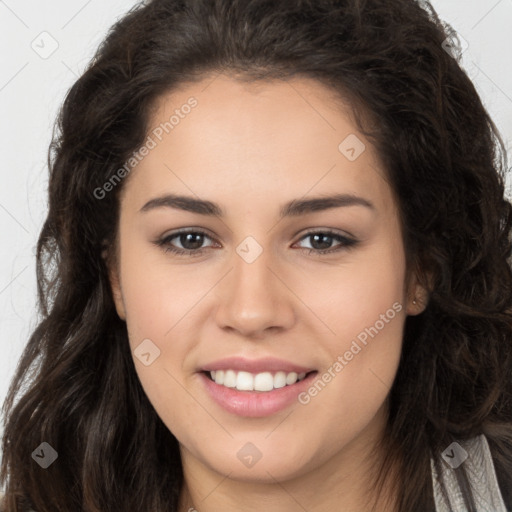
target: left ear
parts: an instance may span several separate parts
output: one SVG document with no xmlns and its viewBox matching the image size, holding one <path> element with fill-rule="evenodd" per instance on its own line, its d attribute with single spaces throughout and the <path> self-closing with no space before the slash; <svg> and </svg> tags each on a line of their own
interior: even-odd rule
<svg viewBox="0 0 512 512">
<path fill-rule="evenodd" d="M 113 261 L 109 253 L 110 249 L 106 248 L 101 253 L 107 268 L 112 296 L 118 316 L 123 320 L 126 321 L 126 316 L 123 298 L 122 295 L 119 271 L 117 262 Z"/>
<path fill-rule="evenodd" d="M 409 281 L 407 291 L 406 310 L 406 314 L 412 316 L 418 315 L 426 309 L 429 299 L 429 292 L 426 286 L 420 283 L 417 273 L 413 273 Z M 431 281 L 430 277 L 429 275 L 427 281 Z"/>
</svg>

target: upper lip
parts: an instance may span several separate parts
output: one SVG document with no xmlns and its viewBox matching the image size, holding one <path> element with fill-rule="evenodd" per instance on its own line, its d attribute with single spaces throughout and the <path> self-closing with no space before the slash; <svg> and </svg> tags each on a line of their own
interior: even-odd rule
<svg viewBox="0 0 512 512">
<path fill-rule="evenodd" d="M 271 357 L 252 360 L 237 356 L 220 359 L 204 365 L 199 371 L 211 371 L 231 369 L 237 371 L 245 371 L 251 373 L 261 373 L 267 371 L 273 372 L 278 371 L 302 373 L 308 373 L 315 369 L 292 363 L 288 361 Z"/>
</svg>

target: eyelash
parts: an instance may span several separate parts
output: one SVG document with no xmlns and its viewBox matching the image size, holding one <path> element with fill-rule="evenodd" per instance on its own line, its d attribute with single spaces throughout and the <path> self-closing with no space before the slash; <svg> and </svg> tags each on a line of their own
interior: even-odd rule
<svg viewBox="0 0 512 512">
<path fill-rule="evenodd" d="M 173 233 L 155 242 L 155 244 L 163 249 L 165 253 L 170 253 L 192 257 L 201 256 L 204 252 L 206 248 L 194 249 L 189 250 L 177 248 L 170 245 L 171 240 L 181 235 L 192 234 L 198 234 L 211 238 L 207 233 L 199 229 L 193 230 L 184 230 Z M 358 241 L 352 238 L 346 237 L 326 228 L 325 230 L 312 231 L 305 234 L 301 237 L 300 241 L 317 234 L 327 235 L 342 243 L 340 245 L 334 248 L 321 250 L 317 249 L 301 248 L 309 254 L 314 253 L 318 255 L 323 255 L 340 251 L 344 249 L 350 249 L 354 247 L 358 244 Z"/>
</svg>

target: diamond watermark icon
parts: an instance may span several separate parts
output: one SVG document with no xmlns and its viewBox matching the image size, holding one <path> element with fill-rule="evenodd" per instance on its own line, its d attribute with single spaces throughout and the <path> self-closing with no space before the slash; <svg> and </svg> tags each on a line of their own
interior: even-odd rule
<svg viewBox="0 0 512 512">
<path fill-rule="evenodd" d="M 449 35 L 442 43 L 442 48 L 453 58 L 460 61 L 462 54 L 466 51 L 470 44 L 463 38 L 461 34 L 456 31 L 452 31 Z"/>
<path fill-rule="evenodd" d="M 237 246 L 236 251 L 242 259 L 248 263 L 252 263 L 262 254 L 263 250 L 261 246 L 252 236 L 248 236 Z"/>
<path fill-rule="evenodd" d="M 160 355 L 160 349 L 149 339 L 144 339 L 133 351 L 134 355 L 146 366 L 151 365 Z"/>
<path fill-rule="evenodd" d="M 456 469 L 468 458 L 468 454 L 461 445 L 456 442 L 454 442 L 441 454 L 444 461 L 454 469 Z"/>
<path fill-rule="evenodd" d="M 365 151 L 366 147 L 364 143 L 354 134 L 350 134 L 339 144 L 338 149 L 349 161 L 354 161 Z"/>
<path fill-rule="evenodd" d="M 47 59 L 59 48 L 59 44 L 55 38 L 50 34 L 46 31 L 42 31 L 31 43 L 31 48 L 43 59 Z"/>
<path fill-rule="evenodd" d="M 58 453 L 54 450 L 52 446 L 46 442 L 42 442 L 32 453 L 32 457 L 43 469 L 47 469 L 58 457 Z"/>
<path fill-rule="evenodd" d="M 248 442 L 237 452 L 237 457 L 246 467 L 251 468 L 261 459 L 262 455 L 261 451 L 252 443 Z"/>
</svg>

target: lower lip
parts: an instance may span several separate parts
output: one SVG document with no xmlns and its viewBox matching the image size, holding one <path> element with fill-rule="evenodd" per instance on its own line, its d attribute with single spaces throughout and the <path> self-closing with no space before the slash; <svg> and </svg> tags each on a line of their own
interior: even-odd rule
<svg viewBox="0 0 512 512">
<path fill-rule="evenodd" d="M 311 384 L 318 372 L 315 371 L 306 376 L 303 380 L 290 385 L 267 392 L 251 391 L 240 391 L 235 388 L 230 388 L 217 384 L 212 380 L 203 372 L 199 373 L 207 392 L 214 401 L 224 409 L 229 412 L 244 417 L 262 417 L 271 415 L 284 409 L 297 400 L 297 396 L 308 388 Z"/>
</svg>

